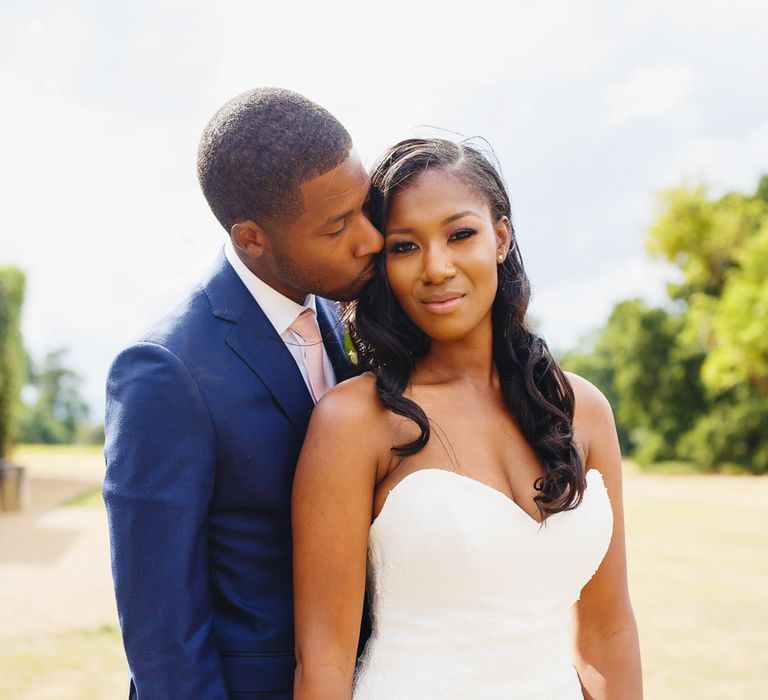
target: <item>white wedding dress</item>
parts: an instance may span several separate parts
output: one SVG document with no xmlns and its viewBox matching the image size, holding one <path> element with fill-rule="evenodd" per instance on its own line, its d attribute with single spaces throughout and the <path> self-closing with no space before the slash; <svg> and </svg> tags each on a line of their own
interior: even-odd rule
<svg viewBox="0 0 768 700">
<path fill-rule="evenodd" d="M 421 469 L 406 476 L 392 489 L 369 534 L 369 588 L 373 630 L 355 677 L 353 700 L 582 700 L 580 684 L 572 662 L 568 612 L 606 553 L 612 533 L 612 510 L 600 472 L 591 468 L 586 475 L 587 486 L 582 503 L 576 509 L 550 515 L 543 527 L 501 492 L 476 480 L 444 469 Z"/>
</svg>

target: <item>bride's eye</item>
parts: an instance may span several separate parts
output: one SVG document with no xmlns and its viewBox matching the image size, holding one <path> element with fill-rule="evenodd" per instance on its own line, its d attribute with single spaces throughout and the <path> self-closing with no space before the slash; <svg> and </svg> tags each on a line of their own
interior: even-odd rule
<svg viewBox="0 0 768 700">
<path fill-rule="evenodd" d="M 401 254 L 411 252 L 417 249 L 417 247 L 413 242 L 407 241 L 395 241 L 388 246 L 388 252 L 394 254 Z"/>
<path fill-rule="evenodd" d="M 456 231 L 450 236 L 450 240 L 463 240 L 468 238 L 476 234 L 478 232 L 474 229 L 470 228 L 463 228 Z"/>
</svg>

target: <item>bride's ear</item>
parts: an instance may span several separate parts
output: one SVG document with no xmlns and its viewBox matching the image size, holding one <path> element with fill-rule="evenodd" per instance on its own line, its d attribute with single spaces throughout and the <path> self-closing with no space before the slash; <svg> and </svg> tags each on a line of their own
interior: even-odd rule
<svg viewBox="0 0 768 700">
<path fill-rule="evenodd" d="M 499 263 L 506 259 L 512 244 L 512 229 L 510 219 L 506 216 L 502 216 L 497 222 L 495 226 L 495 233 L 497 240 L 497 254 L 500 258 Z"/>
</svg>

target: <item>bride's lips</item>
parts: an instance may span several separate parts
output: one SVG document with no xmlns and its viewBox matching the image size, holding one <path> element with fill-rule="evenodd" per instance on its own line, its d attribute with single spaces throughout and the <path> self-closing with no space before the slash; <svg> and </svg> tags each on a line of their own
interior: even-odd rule
<svg viewBox="0 0 768 700">
<path fill-rule="evenodd" d="M 437 314 L 446 314 L 451 312 L 459 306 L 465 295 L 457 292 L 455 293 L 451 292 L 437 295 L 434 295 L 421 299 L 421 303 L 429 312 Z"/>
</svg>

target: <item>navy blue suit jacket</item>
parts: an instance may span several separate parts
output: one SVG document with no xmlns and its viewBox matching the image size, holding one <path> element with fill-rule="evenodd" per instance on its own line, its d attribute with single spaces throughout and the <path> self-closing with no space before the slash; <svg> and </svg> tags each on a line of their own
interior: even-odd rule
<svg viewBox="0 0 768 700">
<path fill-rule="evenodd" d="M 113 573 L 119 614 L 132 680 L 131 694 L 139 700 L 224 700 L 231 697 L 281 700 L 292 697 L 294 665 L 290 501 L 293 475 L 313 403 L 296 363 L 255 300 L 221 253 L 211 276 L 167 319 L 117 357 L 110 369 L 107 386 L 104 496 L 110 525 Z M 318 299 L 318 320 L 338 380 L 350 372 L 343 353 L 342 330 L 332 304 Z"/>
</svg>

